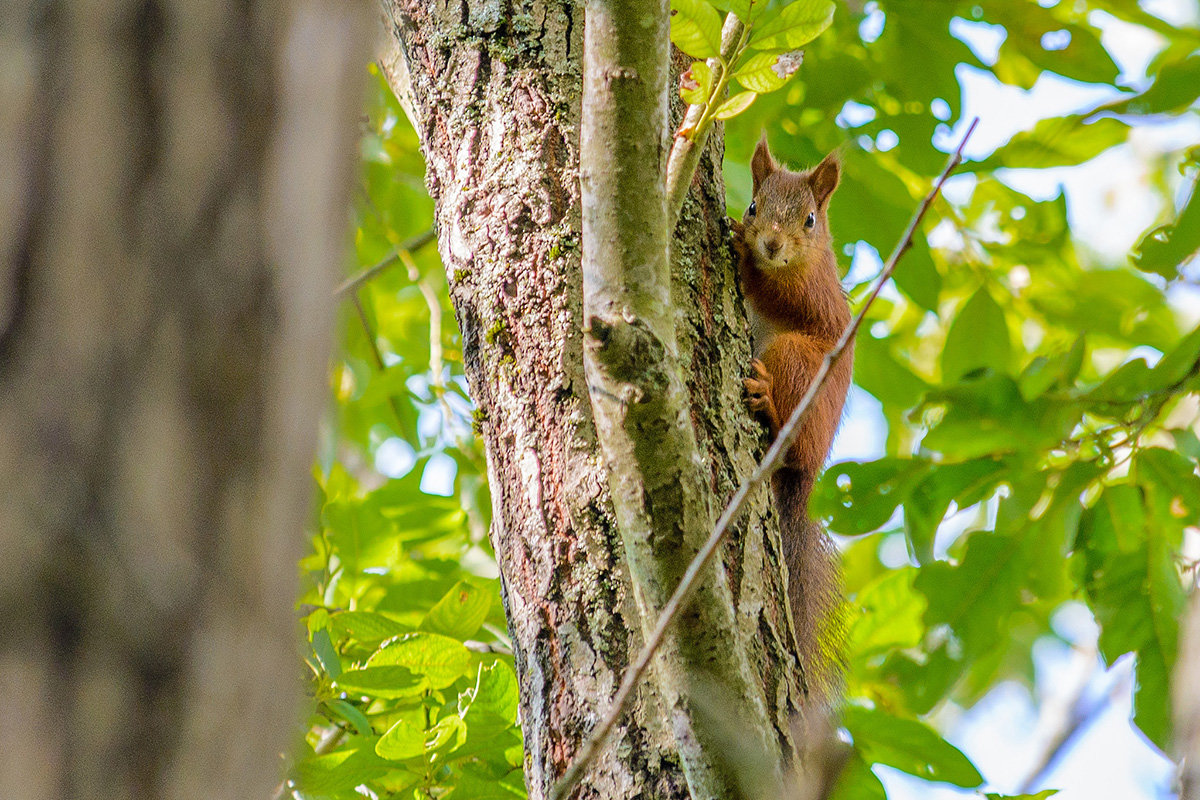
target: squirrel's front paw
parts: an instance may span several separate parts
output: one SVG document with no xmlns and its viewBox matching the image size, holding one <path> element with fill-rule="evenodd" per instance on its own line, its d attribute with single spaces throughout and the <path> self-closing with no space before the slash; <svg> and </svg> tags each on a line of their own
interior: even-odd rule
<svg viewBox="0 0 1200 800">
<path fill-rule="evenodd" d="M 731 239 L 735 252 L 742 254 L 747 251 L 747 246 L 745 240 L 745 229 L 743 223 L 732 218 L 728 218 L 731 235 Z"/>
<path fill-rule="evenodd" d="M 773 405 L 771 397 L 772 377 L 760 359 L 754 359 L 751 364 L 753 376 L 743 380 L 747 393 L 747 406 L 752 412 L 761 413 L 769 413 Z"/>
</svg>

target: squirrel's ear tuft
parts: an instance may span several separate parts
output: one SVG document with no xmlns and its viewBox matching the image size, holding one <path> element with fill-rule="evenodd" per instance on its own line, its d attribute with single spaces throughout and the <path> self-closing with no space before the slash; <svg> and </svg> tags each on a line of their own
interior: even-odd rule
<svg viewBox="0 0 1200 800">
<path fill-rule="evenodd" d="M 836 151 L 827 155 L 810 173 L 808 179 L 818 206 L 823 208 L 832 193 L 837 188 L 840 178 L 841 165 Z"/>
<path fill-rule="evenodd" d="M 757 195 L 762 182 L 779 167 L 770 152 L 765 131 L 764 129 L 756 147 L 751 162 L 751 169 L 753 181 L 753 193 Z"/>
</svg>

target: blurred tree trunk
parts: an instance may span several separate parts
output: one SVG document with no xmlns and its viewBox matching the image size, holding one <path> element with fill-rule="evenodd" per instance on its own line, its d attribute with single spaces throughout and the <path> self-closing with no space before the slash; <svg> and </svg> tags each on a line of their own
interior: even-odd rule
<svg viewBox="0 0 1200 800">
<path fill-rule="evenodd" d="M 527 751 L 526 776 L 532 798 L 542 798 L 592 729 L 641 644 L 642 624 L 633 600 L 583 371 L 579 126 L 584 13 L 582 5 L 566 0 L 439 2 L 388 0 L 392 36 L 380 64 L 419 132 L 427 162 L 427 184 L 436 203 L 439 246 L 463 338 L 465 365 L 480 416 L 495 507 L 492 540 L 497 552 L 521 685 L 521 715 Z M 710 141 L 674 237 L 672 263 L 676 337 L 695 431 L 710 479 L 711 507 L 718 511 L 760 454 L 761 433 L 744 411 L 741 378 L 750 359 L 745 320 L 727 242 L 721 174 L 722 140 L 718 132 Z M 739 650 L 751 666 L 741 695 L 714 685 L 702 713 L 727 745 L 719 755 L 736 774 L 775 774 L 795 752 L 790 723 L 800 704 L 792 636 L 782 598 L 779 540 L 767 496 L 762 493 L 726 547 L 721 564 L 734 604 L 734 642 L 712 637 L 697 649 Z M 688 797 L 670 713 L 653 681 L 649 681 L 576 797 Z M 764 736 L 737 721 L 757 716 L 769 720 L 770 754 L 739 746 Z M 703 615 L 693 612 L 683 625 L 693 636 Z"/>
<path fill-rule="evenodd" d="M 301 3 L 174 0 L 55 2 L 26 1 L 10 9 L 0 36 L 4 73 L 0 92 L 0 440 L 0 720 L 0 796 L 7 798 L 237 798 L 269 796 L 297 719 L 300 685 L 293 604 L 317 422 L 326 398 L 333 283 L 339 273 L 371 16 L 363 4 L 316 0 Z"/>
</svg>

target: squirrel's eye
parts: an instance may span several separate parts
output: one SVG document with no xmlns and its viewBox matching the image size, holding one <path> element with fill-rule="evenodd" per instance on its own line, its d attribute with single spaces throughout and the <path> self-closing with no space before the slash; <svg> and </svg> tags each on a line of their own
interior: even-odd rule
<svg viewBox="0 0 1200 800">
<path fill-rule="evenodd" d="M 747 214 L 751 217 L 755 216 L 756 212 L 756 202 L 752 201 L 747 210 Z"/>
<path fill-rule="evenodd" d="M 815 213 L 810 212 L 805 221 L 805 228 L 812 229 L 815 225 L 816 220 L 815 217 Z"/>
</svg>

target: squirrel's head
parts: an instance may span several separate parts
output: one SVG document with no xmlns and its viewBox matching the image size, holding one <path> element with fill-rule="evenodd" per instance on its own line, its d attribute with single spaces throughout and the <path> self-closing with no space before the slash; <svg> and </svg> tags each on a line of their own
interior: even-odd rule
<svg viewBox="0 0 1200 800">
<path fill-rule="evenodd" d="M 829 252 L 831 241 L 827 215 L 829 200 L 840 179 L 840 164 L 836 153 L 830 153 L 814 168 L 801 172 L 793 172 L 779 165 L 770 153 L 765 132 L 756 147 L 751 163 L 753 182 L 753 200 L 743 217 L 744 241 L 753 252 L 759 269 L 805 269 L 813 259 L 822 257 Z"/>
</svg>

